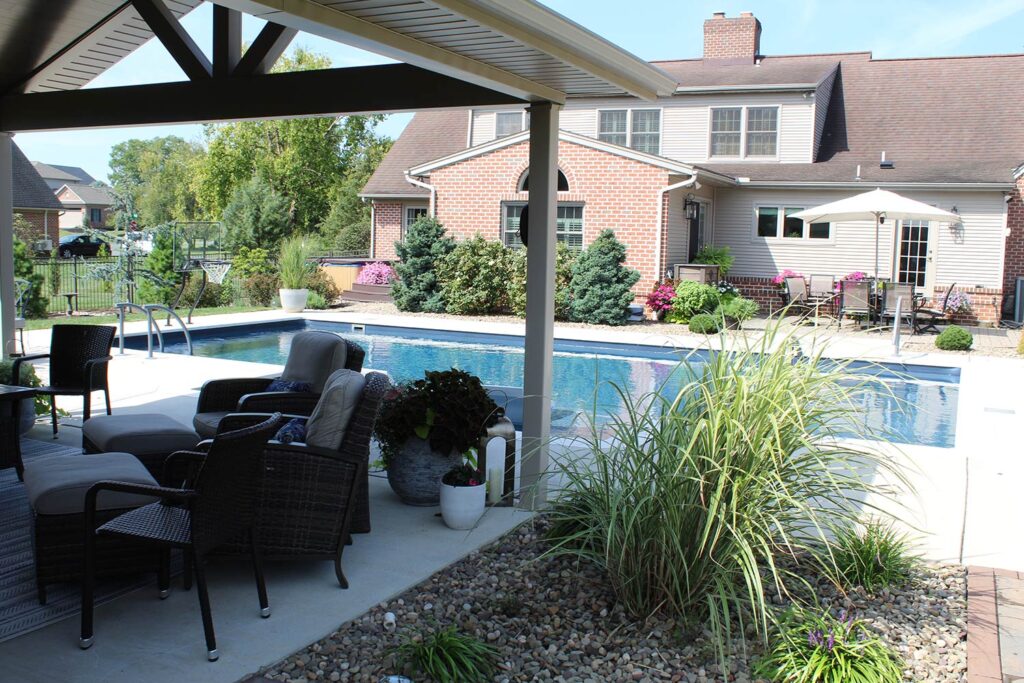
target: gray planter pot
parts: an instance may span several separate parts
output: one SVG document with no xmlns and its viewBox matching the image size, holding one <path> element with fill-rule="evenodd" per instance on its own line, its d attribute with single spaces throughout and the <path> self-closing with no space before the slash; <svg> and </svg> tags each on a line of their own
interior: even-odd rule
<svg viewBox="0 0 1024 683">
<path fill-rule="evenodd" d="M 392 489 L 405 504 L 420 506 L 437 506 L 440 501 L 440 480 L 448 471 L 462 463 L 462 454 L 455 453 L 445 456 L 432 450 L 427 441 L 413 436 L 403 446 L 398 456 L 388 464 L 388 480 Z"/>
</svg>

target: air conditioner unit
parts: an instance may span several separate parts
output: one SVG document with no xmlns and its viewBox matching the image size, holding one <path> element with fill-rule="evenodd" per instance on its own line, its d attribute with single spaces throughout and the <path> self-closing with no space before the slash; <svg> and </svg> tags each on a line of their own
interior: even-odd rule
<svg viewBox="0 0 1024 683">
<path fill-rule="evenodd" d="M 47 252 L 51 251 L 53 247 L 53 243 L 51 239 L 42 239 L 36 241 L 32 243 L 32 247 L 33 251 L 38 252 Z"/>
</svg>

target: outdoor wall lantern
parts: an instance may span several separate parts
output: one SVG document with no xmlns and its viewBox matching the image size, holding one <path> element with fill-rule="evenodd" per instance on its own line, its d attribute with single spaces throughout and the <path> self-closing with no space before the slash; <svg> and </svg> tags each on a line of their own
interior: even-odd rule
<svg viewBox="0 0 1024 683">
<path fill-rule="evenodd" d="M 699 213 L 699 204 L 688 197 L 684 203 L 685 215 L 688 220 L 697 220 Z"/>
</svg>

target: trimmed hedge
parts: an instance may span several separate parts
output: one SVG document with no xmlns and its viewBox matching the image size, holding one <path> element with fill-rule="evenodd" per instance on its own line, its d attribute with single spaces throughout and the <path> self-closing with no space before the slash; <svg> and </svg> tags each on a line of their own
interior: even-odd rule
<svg viewBox="0 0 1024 683">
<path fill-rule="evenodd" d="M 721 326 L 722 321 L 721 317 L 713 314 L 704 313 L 700 313 L 693 316 L 689 322 L 689 330 L 696 334 L 714 334 L 718 332 Z"/>
<path fill-rule="evenodd" d="M 948 350 L 965 351 L 970 349 L 973 344 L 973 336 L 965 329 L 956 325 L 951 325 L 945 329 L 937 336 L 935 341 L 936 347 L 942 350 Z"/>
</svg>

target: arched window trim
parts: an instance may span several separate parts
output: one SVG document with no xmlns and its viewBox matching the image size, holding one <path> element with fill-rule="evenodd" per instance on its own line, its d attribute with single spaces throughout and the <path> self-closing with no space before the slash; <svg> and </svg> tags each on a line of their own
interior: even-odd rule
<svg viewBox="0 0 1024 683">
<path fill-rule="evenodd" d="M 560 168 L 558 171 L 557 192 L 569 192 L 569 186 L 567 178 Z M 517 190 L 520 192 L 528 192 L 529 169 L 522 173 L 517 186 Z"/>
</svg>

